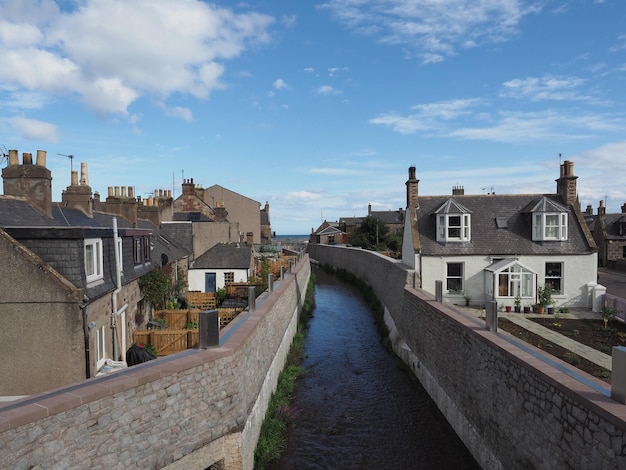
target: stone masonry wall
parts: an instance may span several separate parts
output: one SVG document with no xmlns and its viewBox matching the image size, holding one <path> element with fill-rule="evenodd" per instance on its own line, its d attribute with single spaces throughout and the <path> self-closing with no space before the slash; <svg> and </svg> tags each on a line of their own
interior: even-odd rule
<svg viewBox="0 0 626 470">
<path fill-rule="evenodd" d="M 293 324 L 303 302 L 310 273 L 309 258 L 305 256 L 275 289 L 272 294 L 259 298 L 255 312 L 244 312 L 222 331 L 220 347 L 203 350 L 193 350 L 141 364 L 123 371 L 0 406 L 0 468 L 132 469 L 165 468 L 203 469 L 220 460 L 226 469 L 252 469 L 252 457 L 260 426 L 257 418 L 250 420 L 253 410 L 264 413 L 268 403 L 262 403 L 276 386 L 277 369 L 283 367 L 285 352 L 295 331 Z"/>
<path fill-rule="evenodd" d="M 432 295 L 407 286 L 399 296 L 395 293 L 378 297 L 386 306 L 386 317 L 395 351 L 412 370 L 481 466 L 490 469 L 544 469 L 565 468 L 588 469 L 626 469 L 626 406 L 611 399 L 609 387 L 604 383 L 541 351 L 517 340 L 505 332 L 489 332 L 485 328 L 484 322 L 449 305 L 436 302 Z M 403 276 L 392 272 L 397 269 L 404 273 L 405 269 L 390 260 L 387 267 L 377 272 L 381 264 L 372 263 L 372 256 L 353 249 L 310 246 L 311 259 L 350 271 L 357 275 L 369 266 L 368 283 L 378 293 L 377 280 L 386 285 L 388 277 Z"/>
</svg>

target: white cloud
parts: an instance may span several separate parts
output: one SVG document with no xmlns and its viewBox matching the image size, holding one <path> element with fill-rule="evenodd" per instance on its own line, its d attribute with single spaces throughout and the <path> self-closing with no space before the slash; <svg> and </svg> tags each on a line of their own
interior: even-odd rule
<svg viewBox="0 0 626 470">
<path fill-rule="evenodd" d="M 36 91 L 49 94 L 76 95 L 90 108 L 99 114 L 110 113 L 127 115 L 129 106 L 139 97 L 152 95 L 162 101 L 174 93 L 204 98 L 213 90 L 224 86 L 220 81 L 225 69 L 225 62 L 240 55 L 252 45 L 270 42 L 269 29 L 274 20 L 268 16 L 255 13 L 237 13 L 196 0 L 171 1 L 167 0 L 84 0 L 77 9 L 60 11 L 55 2 L 41 1 L 6 0 L 0 7 L 0 63 L 13 65 L 0 69 L 0 86 L 12 85 L 19 91 Z"/>
<path fill-rule="evenodd" d="M 324 95 L 337 95 L 342 93 L 342 91 L 337 89 L 332 86 L 328 85 L 323 85 L 318 87 L 315 91 L 317 94 Z"/>
<path fill-rule="evenodd" d="M 299 202 L 307 202 L 311 201 L 318 200 L 322 197 L 321 194 L 308 191 L 294 191 L 286 193 L 285 201 L 291 204 Z"/>
<path fill-rule="evenodd" d="M 357 170 L 352 169 L 332 168 L 313 168 L 308 171 L 312 174 L 335 175 L 351 175 L 349 176 L 360 175 L 364 172 Z"/>
<path fill-rule="evenodd" d="M 561 78 L 548 75 L 541 77 L 530 77 L 523 79 L 514 79 L 504 83 L 501 96 L 534 101 L 549 100 L 555 100 L 559 101 L 570 100 L 587 100 L 590 98 L 576 91 L 587 81 L 577 77 L 565 77 Z"/>
<path fill-rule="evenodd" d="M 530 3 L 524 0 L 485 0 L 481 1 L 469 0 L 451 0 L 443 1 L 421 0 L 363 0 L 347 2 L 343 0 L 330 0 L 319 7 L 329 10 L 334 17 L 357 34 L 372 37 L 381 44 L 407 46 L 416 51 L 424 63 L 440 61 L 454 54 L 459 47 L 473 47 L 505 41 L 517 33 L 518 26 L 524 17 L 540 10 L 538 3 Z"/>
<path fill-rule="evenodd" d="M 289 87 L 287 83 L 282 79 L 278 79 L 274 81 L 273 86 L 275 89 L 280 90 L 286 89 Z"/>
<path fill-rule="evenodd" d="M 56 143 L 58 140 L 57 128 L 52 124 L 37 120 L 20 117 L 14 117 L 7 120 L 7 121 L 17 134 L 28 140 L 38 140 Z"/>
</svg>

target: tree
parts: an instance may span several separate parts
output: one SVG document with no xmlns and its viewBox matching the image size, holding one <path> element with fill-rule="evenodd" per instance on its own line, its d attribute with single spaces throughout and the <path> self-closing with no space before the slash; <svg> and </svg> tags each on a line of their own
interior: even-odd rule
<svg viewBox="0 0 626 470">
<path fill-rule="evenodd" d="M 156 310 L 164 308 L 166 301 L 166 296 L 171 285 L 170 279 L 158 269 L 154 269 L 139 279 L 139 286 L 143 294 L 144 300 L 150 302 Z"/>
<path fill-rule="evenodd" d="M 371 216 L 367 216 L 362 223 L 360 227 L 351 234 L 349 238 L 349 243 L 354 246 L 359 246 L 365 249 L 371 250 L 385 243 L 389 229 L 383 221 Z"/>
</svg>

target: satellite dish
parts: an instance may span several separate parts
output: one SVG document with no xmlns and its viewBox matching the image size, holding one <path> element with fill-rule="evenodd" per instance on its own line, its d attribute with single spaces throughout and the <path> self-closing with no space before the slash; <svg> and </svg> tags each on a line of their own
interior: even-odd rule
<svg viewBox="0 0 626 470">
<path fill-rule="evenodd" d="M 161 260 L 162 266 L 166 266 L 169 262 L 169 260 L 168 256 L 164 253 L 162 253 L 161 256 Z"/>
</svg>

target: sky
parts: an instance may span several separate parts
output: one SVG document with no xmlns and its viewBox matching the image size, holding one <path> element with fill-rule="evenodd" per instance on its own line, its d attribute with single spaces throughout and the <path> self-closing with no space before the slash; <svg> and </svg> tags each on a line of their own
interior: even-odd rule
<svg viewBox="0 0 626 470">
<path fill-rule="evenodd" d="M 619 0 L 261 0 L 247 2 L 184 0 L 0 0 L 0 148 L 26 152 L 47 151 L 47 167 L 52 171 L 53 199 L 58 201 L 82 162 L 87 163 L 90 187 L 105 199 L 109 186 L 132 186 L 143 199 L 161 188 L 180 196 L 183 178 L 205 187 L 217 184 L 269 206 L 271 225 L 277 235 L 308 234 L 325 220 L 367 215 L 369 203 L 375 211 L 405 209 L 408 168 L 415 165 L 421 195 L 450 195 L 454 186 L 462 186 L 467 194 L 555 193 L 560 163 L 572 160 L 582 209 L 605 200 L 607 212 L 620 212 L 626 197 L 626 2 Z"/>
</svg>

